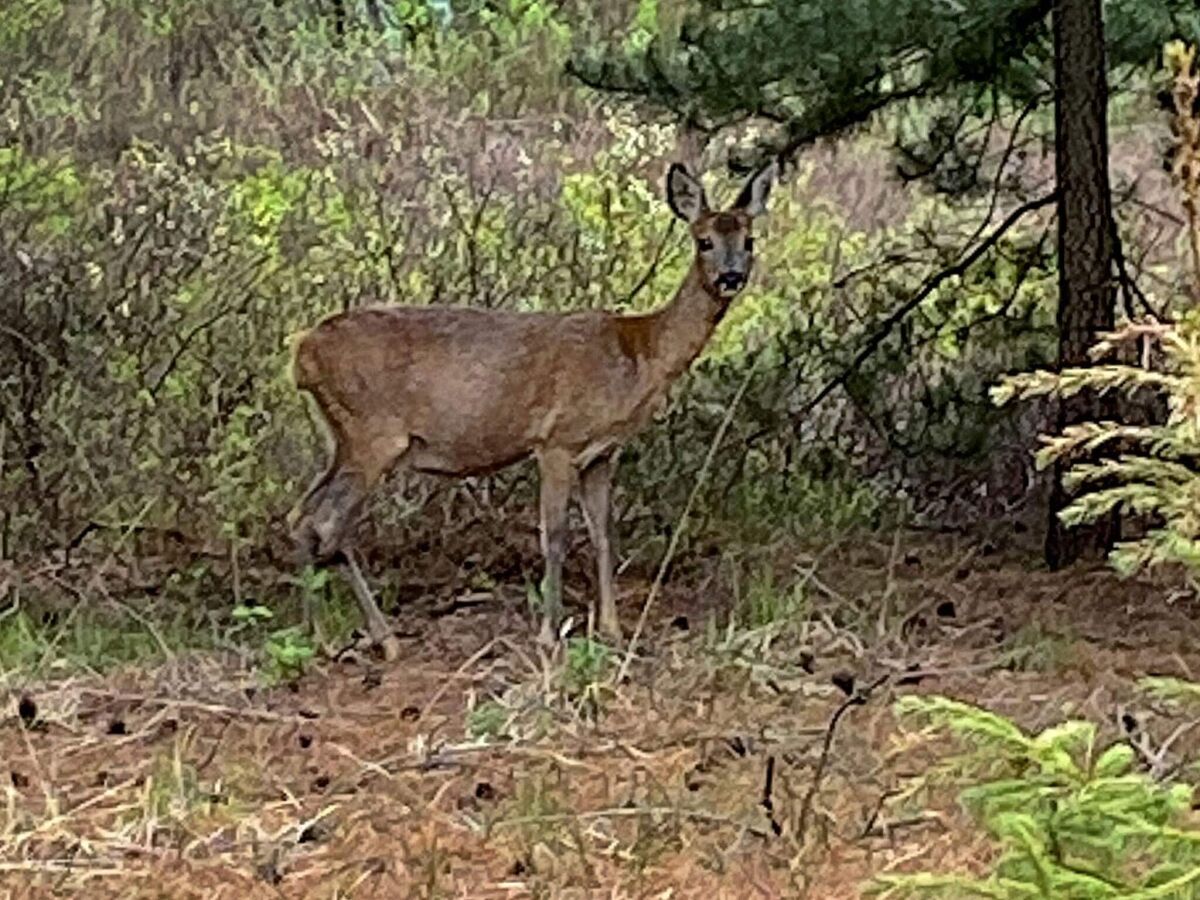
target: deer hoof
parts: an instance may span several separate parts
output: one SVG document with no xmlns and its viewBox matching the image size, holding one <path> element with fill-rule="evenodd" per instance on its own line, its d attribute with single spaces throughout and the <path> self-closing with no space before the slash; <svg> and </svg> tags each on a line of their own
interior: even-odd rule
<svg viewBox="0 0 1200 900">
<path fill-rule="evenodd" d="M 332 658 L 336 661 L 353 661 L 361 664 L 366 662 L 370 659 L 381 660 L 385 662 L 394 662 L 400 657 L 400 641 L 394 634 L 388 633 L 381 636 L 360 636 L 353 643 L 334 654 Z"/>
<path fill-rule="evenodd" d="M 599 630 L 602 637 L 615 644 L 620 644 L 623 639 L 623 634 L 621 626 L 618 620 L 614 618 L 610 620 L 602 620 L 599 624 Z"/>
<path fill-rule="evenodd" d="M 544 619 L 537 639 L 539 644 L 544 648 L 551 651 L 558 643 L 558 630 L 548 619 Z"/>
<path fill-rule="evenodd" d="M 379 653 L 385 662 L 391 663 L 399 659 L 400 655 L 400 643 L 398 638 L 393 634 L 389 634 L 384 637 L 375 639 L 374 643 Z"/>
</svg>

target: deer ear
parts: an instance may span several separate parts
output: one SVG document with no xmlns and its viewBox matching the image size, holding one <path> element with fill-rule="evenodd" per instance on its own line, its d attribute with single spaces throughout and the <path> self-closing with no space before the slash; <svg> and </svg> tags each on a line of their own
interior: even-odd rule
<svg viewBox="0 0 1200 900">
<path fill-rule="evenodd" d="M 778 164 L 777 160 L 772 160 L 747 181 L 734 204 L 735 208 L 739 208 L 756 217 L 765 214 L 767 200 L 778 173 Z"/>
<path fill-rule="evenodd" d="M 692 176 L 681 163 L 673 163 L 669 170 L 667 177 L 667 202 L 676 216 L 688 223 L 694 222 L 709 207 L 703 186 L 696 178 Z"/>
</svg>

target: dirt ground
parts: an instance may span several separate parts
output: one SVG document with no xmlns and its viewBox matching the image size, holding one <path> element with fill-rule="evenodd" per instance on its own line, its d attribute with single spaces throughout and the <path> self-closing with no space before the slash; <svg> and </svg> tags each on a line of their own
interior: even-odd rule
<svg viewBox="0 0 1200 900">
<path fill-rule="evenodd" d="M 788 556 L 795 606 L 728 627 L 730 598 L 711 596 L 703 583 L 671 585 L 660 598 L 624 674 L 622 652 L 590 666 L 539 653 L 517 599 L 469 603 L 436 618 L 414 604 L 397 621 L 405 650 L 394 664 L 354 657 L 318 663 L 296 685 L 264 689 L 245 668 L 214 654 L 178 656 L 154 666 L 12 689 L 0 728 L 0 896 L 275 898 L 374 897 L 851 898 L 875 872 L 985 867 L 990 845 L 957 811 L 953 796 L 905 791 L 945 749 L 893 718 L 890 703 L 903 692 L 942 694 L 984 705 L 1034 729 L 1078 715 L 1100 722 L 1111 739 L 1130 715 L 1150 734 L 1165 734 L 1177 725 L 1134 691 L 1134 680 L 1149 673 L 1193 678 L 1200 674 L 1196 609 L 1152 583 L 1121 581 L 1101 568 L 1050 575 L 1025 557 L 962 539 L 907 536 L 895 542 L 850 541 Z M 636 621 L 649 585 L 628 578 L 621 584 L 627 632 Z"/>
</svg>

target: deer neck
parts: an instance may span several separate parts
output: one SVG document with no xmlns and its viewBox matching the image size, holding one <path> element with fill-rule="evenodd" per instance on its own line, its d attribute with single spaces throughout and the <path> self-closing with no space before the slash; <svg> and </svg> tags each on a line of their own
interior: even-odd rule
<svg viewBox="0 0 1200 900">
<path fill-rule="evenodd" d="M 709 290 L 697 261 L 692 266 L 672 301 L 653 314 L 651 367 L 654 374 L 668 383 L 681 375 L 702 351 L 728 307 L 728 302 Z"/>
</svg>

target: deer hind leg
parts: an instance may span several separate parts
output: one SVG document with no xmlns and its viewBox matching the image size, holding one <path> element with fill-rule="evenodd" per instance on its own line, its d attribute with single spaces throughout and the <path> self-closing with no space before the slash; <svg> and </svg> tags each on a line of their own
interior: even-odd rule
<svg viewBox="0 0 1200 900">
<path fill-rule="evenodd" d="M 540 475 L 540 530 L 545 569 L 542 585 L 543 619 L 539 640 L 549 647 L 557 640 L 562 614 L 562 570 L 565 553 L 568 508 L 575 471 L 569 454 L 562 451 L 548 451 L 538 455 Z"/>
<path fill-rule="evenodd" d="M 619 641 L 622 635 L 615 602 L 613 575 L 611 521 L 611 488 L 616 460 L 612 456 L 597 459 L 580 474 L 581 502 L 590 538 L 596 554 L 597 572 L 600 601 L 598 615 L 598 626 L 601 633 L 608 638 Z"/>
<path fill-rule="evenodd" d="M 371 590 L 355 559 L 353 548 L 344 551 L 345 561 L 341 567 L 344 576 L 350 585 L 364 618 L 371 644 L 380 648 L 386 661 L 393 661 L 399 656 L 399 643 L 389 626 L 375 599 Z"/>
</svg>

